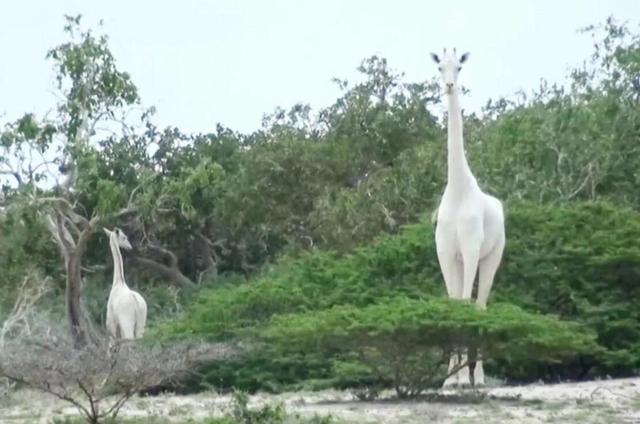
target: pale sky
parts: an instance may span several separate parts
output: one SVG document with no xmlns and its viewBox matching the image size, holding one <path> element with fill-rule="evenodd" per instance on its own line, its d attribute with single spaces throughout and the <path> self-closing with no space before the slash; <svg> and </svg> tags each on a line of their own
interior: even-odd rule
<svg viewBox="0 0 640 424">
<path fill-rule="evenodd" d="M 45 60 L 46 51 L 65 40 L 63 14 L 83 14 L 84 26 L 96 27 L 99 20 L 104 19 L 104 30 L 110 38 L 110 46 L 120 69 L 129 72 L 139 89 L 145 106 L 156 105 L 158 112 L 154 121 L 161 126 L 173 125 L 186 132 L 210 132 L 218 122 L 235 130 L 250 132 L 260 127 L 262 116 L 278 106 L 287 108 L 297 102 L 309 103 L 316 110 L 332 103 L 340 92 L 330 80 L 334 77 L 355 80 L 357 67 L 363 58 L 375 54 L 387 58 L 392 68 L 405 73 L 408 81 L 423 81 L 436 75 L 436 69 L 429 59 L 429 51 L 441 52 L 443 47 L 457 47 L 458 52 L 468 51 L 472 54 L 461 74 L 461 82 L 472 91 L 462 105 L 469 110 L 477 110 L 489 99 L 537 87 L 541 78 L 561 83 L 569 68 L 587 58 L 591 51 L 591 37 L 577 32 L 577 28 L 604 21 L 611 13 L 619 20 L 637 24 L 640 13 L 640 0 L 590 0 L 430 1 L 330 0 L 314 1 L 292 0 L 193 0 L 171 1 L 125 0 L 30 0 L 12 1 L 4 0 L 0 13 L 0 123 L 15 119 L 27 111 L 41 115 L 55 106 L 53 64 Z"/>
</svg>

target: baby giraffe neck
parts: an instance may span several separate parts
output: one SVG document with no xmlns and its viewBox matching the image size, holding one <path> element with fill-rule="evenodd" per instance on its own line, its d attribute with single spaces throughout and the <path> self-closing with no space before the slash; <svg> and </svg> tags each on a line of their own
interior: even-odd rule
<svg viewBox="0 0 640 424">
<path fill-rule="evenodd" d="M 454 186 L 461 186 L 471 181 L 472 175 L 465 156 L 463 138 L 463 130 L 462 115 L 458 92 L 455 88 L 452 93 L 448 96 L 448 167 L 448 184 Z"/>
<path fill-rule="evenodd" d="M 114 266 L 114 271 L 112 287 L 119 285 L 127 286 L 126 285 L 124 277 L 123 264 L 121 253 L 117 242 L 113 239 L 110 240 L 110 245 L 112 253 Z"/>
</svg>

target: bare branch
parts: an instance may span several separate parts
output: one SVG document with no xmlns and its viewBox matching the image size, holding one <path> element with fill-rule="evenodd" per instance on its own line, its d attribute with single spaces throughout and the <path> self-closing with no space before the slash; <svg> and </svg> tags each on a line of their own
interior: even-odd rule
<svg viewBox="0 0 640 424">
<path fill-rule="evenodd" d="M 33 202 L 38 204 L 47 203 L 52 203 L 54 204 L 59 203 L 71 210 L 73 209 L 73 205 L 66 199 L 63 197 L 39 197 L 33 199 Z"/>
<path fill-rule="evenodd" d="M 173 268 L 178 266 L 178 258 L 174 253 L 158 244 L 159 243 L 150 242 L 147 246 L 148 249 L 158 254 L 167 260 L 169 266 Z"/>
<path fill-rule="evenodd" d="M 570 193 L 566 196 L 566 200 L 570 200 L 580 193 L 585 187 L 589 181 L 592 177 L 592 175 L 593 163 L 589 163 L 587 170 L 587 174 L 585 178 L 572 193 Z"/>
<path fill-rule="evenodd" d="M 67 213 L 63 218 L 64 223 L 69 225 L 69 227 L 73 230 L 76 235 L 79 235 L 81 232 L 80 228 L 76 225 L 76 223 Z"/>
<path fill-rule="evenodd" d="M 11 310 L 0 328 L 0 347 L 2 347 L 7 336 L 10 335 L 31 335 L 31 330 L 30 321 L 35 310 L 35 305 L 48 293 L 50 278 L 48 277 L 41 279 L 34 271 L 29 271 L 20 284 L 17 297 Z"/>
<path fill-rule="evenodd" d="M 128 200 L 127 207 L 127 208 L 131 208 L 133 203 L 133 200 L 135 195 L 142 187 L 142 185 L 137 185 L 131 192 Z"/>
<path fill-rule="evenodd" d="M 134 256 L 133 258 L 134 262 L 145 267 L 154 272 L 171 281 L 179 284 L 183 286 L 192 287 L 196 285 L 191 280 L 180 271 L 176 264 L 175 266 L 168 266 L 152 259 L 139 256 Z"/>
<path fill-rule="evenodd" d="M 66 228 L 59 213 L 56 213 L 55 220 L 50 214 L 46 218 L 48 227 L 54 239 L 58 245 L 63 256 L 67 259 L 76 246 L 72 236 Z"/>
<path fill-rule="evenodd" d="M 23 181 L 21 175 L 17 172 L 13 170 L 0 170 L 0 175 L 9 175 L 15 178 L 16 181 L 18 185 L 22 185 L 23 183 Z"/>
<path fill-rule="evenodd" d="M 231 346 L 223 344 L 177 344 L 154 346 L 129 341 L 110 346 L 108 334 L 100 333 L 91 338 L 90 342 L 79 348 L 69 339 L 59 334 L 39 336 L 35 338 L 21 338 L 10 340 L 3 348 L 3 354 L 0 358 L 0 375 L 35 389 L 46 392 L 73 405 L 91 422 L 97 422 L 102 418 L 114 418 L 125 403 L 137 392 L 160 385 L 171 384 L 189 373 L 191 369 L 204 361 L 222 360 L 236 353 Z"/>
<path fill-rule="evenodd" d="M 216 278 L 218 274 L 218 267 L 220 262 L 220 258 L 215 250 L 215 246 L 224 246 L 224 240 L 219 241 L 218 243 L 214 243 L 200 232 L 195 233 L 194 248 L 198 253 L 204 269 L 198 274 L 198 284 L 204 279 Z"/>
</svg>

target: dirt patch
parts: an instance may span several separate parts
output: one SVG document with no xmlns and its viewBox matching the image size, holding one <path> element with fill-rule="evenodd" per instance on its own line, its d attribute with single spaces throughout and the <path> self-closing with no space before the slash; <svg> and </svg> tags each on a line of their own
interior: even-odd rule
<svg viewBox="0 0 640 424">
<path fill-rule="evenodd" d="M 548 385 L 536 385 L 490 388 L 477 391 L 445 391 L 431 394 L 426 398 L 410 401 L 388 399 L 366 402 L 356 401 L 351 393 L 340 391 L 305 392 L 286 393 L 278 395 L 258 394 L 250 397 L 250 407 L 257 407 L 267 404 L 283 404 L 289 412 L 304 415 L 329 415 L 348 423 L 421 424 L 426 422 L 449 423 L 604 423 L 640 423 L 640 378 L 624 379 Z M 163 417 L 175 422 L 191 419 L 195 420 L 224 415 L 229 409 L 231 396 L 212 393 L 204 393 L 191 396 L 162 395 L 153 397 L 135 397 L 122 410 L 121 417 Z M 77 415 L 75 409 L 48 396 L 30 391 L 22 390 L 14 393 L 0 405 L 0 423 L 50 423 L 54 417 Z"/>
</svg>

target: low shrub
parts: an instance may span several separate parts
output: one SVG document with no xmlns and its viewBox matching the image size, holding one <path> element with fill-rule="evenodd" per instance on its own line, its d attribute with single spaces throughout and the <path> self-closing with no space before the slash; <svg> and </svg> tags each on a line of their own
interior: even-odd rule
<svg viewBox="0 0 640 424">
<path fill-rule="evenodd" d="M 499 358 L 489 364 L 488 373 L 512 381 L 574 379 L 610 375 L 633 375 L 640 367 L 640 247 L 640 212 L 600 202 L 579 202 L 558 206 L 519 201 L 506 204 L 507 244 L 503 260 L 497 274 L 489 304 L 489 312 L 500 303 L 511 303 L 528 312 L 551 314 L 581 323 L 597 333 L 597 342 L 604 348 L 595 354 L 579 354 L 554 363 L 542 363 L 530 357 L 517 362 Z M 436 256 L 432 223 L 425 222 L 404 227 L 399 234 L 381 237 L 376 242 L 342 255 L 333 252 L 315 251 L 285 257 L 248 282 L 203 290 L 189 309 L 178 319 L 155 327 L 152 331 L 157 337 L 192 337 L 220 340 L 243 338 L 253 341 L 259 336 L 262 326 L 275 316 L 326 310 L 341 304 L 359 308 L 377 304 L 387 297 L 402 297 L 415 300 L 443 296 L 445 292 Z M 238 387 L 248 390 L 280 390 L 306 384 L 316 387 L 354 385 L 354 378 L 335 380 L 334 364 L 321 357 L 277 356 L 266 346 L 242 361 L 231 364 L 215 364 L 202 370 L 206 380 L 186 386 L 193 390 L 212 384 L 222 388 Z M 368 380 L 361 384 L 379 384 Z"/>
<path fill-rule="evenodd" d="M 339 376 L 369 378 L 381 384 L 388 381 L 400 397 L 415 397 L 426 389 L 440 387 L 447 375 L 449 353 L 464 345 L 479 350 L 484 360 L 500 359 L 511 362 L 532 361 L 549 363 L 580 354 L 595 354 L 600 349 L 595 342 L 595 333 L 578 324 L 559 320 L 553 317 L 530 313 L 512 305 L 496 304 L 489 310 L 483 311 L 470 304 L 443 298 L 415 299 L 396 297 L 367 307 L 337 306 L 323 311 L 276 316 L 262 333 L 271 342 L 277 345 L 282 356 L 292 353 L 316 355 L 323 354 L 337 361 L 333 371 Z"/>
</svg>

